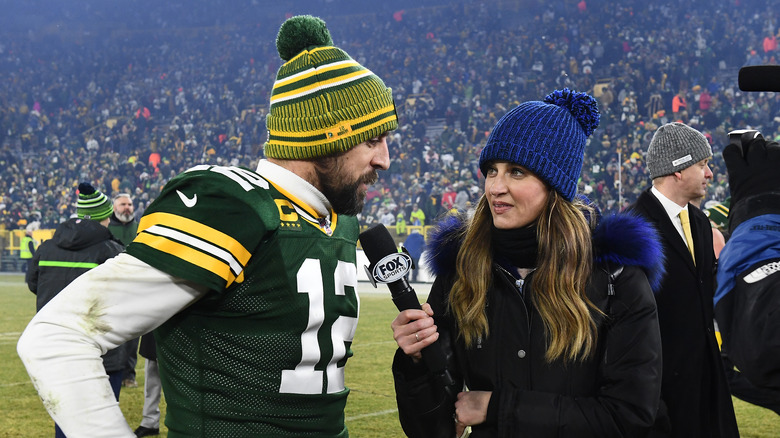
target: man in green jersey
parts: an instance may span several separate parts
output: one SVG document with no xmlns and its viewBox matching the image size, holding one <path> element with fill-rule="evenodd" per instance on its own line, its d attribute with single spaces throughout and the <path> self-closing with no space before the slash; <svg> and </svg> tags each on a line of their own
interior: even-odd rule
<svg viewBox="0 0 780 438">
<path fill-rule="evenodd" d="M 123 254 L 80 277 L 34 318 L 19 340 L 18 351 L 48 411 L 69 437 L 133 437 L 117 403 L 109 398 L 106 376 L 97 366 L 101 352 L 154 329 L 161 377 L 167 405 L 166 423 L 170 437 L 283 437 L 288 436 L 347 437 L 343 411 L 347 396 L 342 368 L 348 358 L 358 316 L 356 246 L 359 230 L 355 214 L 361 211 L 367 188 L 390 163 L 386 135 L 398 125 L 391 91 L 381 80 L 334 45 L 323 21 L 305 16 L 288 19 L 280 29 L 276 44 L 284 63 L 280 68 L 272 90 L 265 155 L 255 171 L 237 167 L 199 165 L 170 180 L 139 222 L 138 235 Z"/>
</svg>

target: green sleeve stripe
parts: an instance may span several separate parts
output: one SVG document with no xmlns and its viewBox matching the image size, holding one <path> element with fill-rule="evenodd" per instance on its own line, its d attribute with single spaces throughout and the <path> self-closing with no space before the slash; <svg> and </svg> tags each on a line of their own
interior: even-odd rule
<svg viewBox="0 0 780 438">
<path fill-rule="evenodd" d="M 38 264 L 40 266 L 59 267 L 70 268 L 74 268 L 91 269 L 98 266 L 98 263 L 88 262 L 69 262 L 65 261 L 45 260 L 40 260 Z"/>
</svg>

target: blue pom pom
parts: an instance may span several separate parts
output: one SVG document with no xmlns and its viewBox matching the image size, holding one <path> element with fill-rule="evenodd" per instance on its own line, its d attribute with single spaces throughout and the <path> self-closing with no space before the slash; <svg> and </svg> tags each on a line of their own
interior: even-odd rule
<svg viewBox="0 0 780 438">
<path fill-rule="evenodd" d="M 568 109 L 582 127 L 586 136 L 590 136 L 599 125 L 600 117 L 597 102 L 593 97 L 583 92 L 578 92 L 565 88 L 562 90 L 556 90 L 549 94 L 544 99 L 545 103 L 556 105 Z"/>
</svg>

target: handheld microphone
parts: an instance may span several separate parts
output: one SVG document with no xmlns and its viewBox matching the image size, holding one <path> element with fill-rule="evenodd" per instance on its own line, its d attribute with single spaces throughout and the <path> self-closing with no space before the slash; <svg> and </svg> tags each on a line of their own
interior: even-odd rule
<svg viewBox="0 0 780 438">
<path fill-rule="evenodd" d="M 740 68 L 738 75 L 738 85 L 740 90 L 745 91 L 753 91 L 776 92 L 780 91 L 780 66 L 776 65 L 759 65 L 755 66 L 748 66 Z"/>
<path fill-rule="evenodd" d="M 359 234 L 359 239 L 363 249 L 371 265 L 364 267 L 372 284 L 376 287 L 376 283 L 383 283 L 388 285 L 394 303 L 399 311 L 410 309 L 421 309 L 416 293 L 407 280 L 406 276 L 412 266 L 412 259 L 407 253 L 398 251 L 395 243 L 391 235 L 383 224 L 379 224 Z M 454 380 L 447 369 L 446 364 L 446 358 L 441 344 L 435 342 L 421 351 L 422 357 L 428 369 L 446 390 L 450 396 L 453 396 Z"/>
</svg>

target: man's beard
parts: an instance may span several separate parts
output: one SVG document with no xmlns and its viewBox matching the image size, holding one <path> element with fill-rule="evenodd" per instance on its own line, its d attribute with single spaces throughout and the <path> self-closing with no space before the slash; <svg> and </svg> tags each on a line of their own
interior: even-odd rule
<svg viewBox="0 0 780 438">
<path fill-rule="evenodd" d="M 362 211 L 364 204 L 366 193 L 360 190 L 361 184 L 372 185 L 378 180 L 378 174 L 375 169 L 359 177 L 356 181 L 350 182 L 346 181 L 347 177 L 344 173 L 341 165 L 341 161 L 336 159 L 325 159 L 315 164 L 315 170 L 319 179 L 321 191 L 331 204 L 334 212 L 338 214 L 350 215 L 354 216 Z"/>
<path fill-rule="evenodd" d="M 115 212 L 115 215 L 120 222 L 124 223 L 128 223 L 132 221 L 134 219 L 134 215 L 131 213 L 124 213 Z"/>
</svg>

